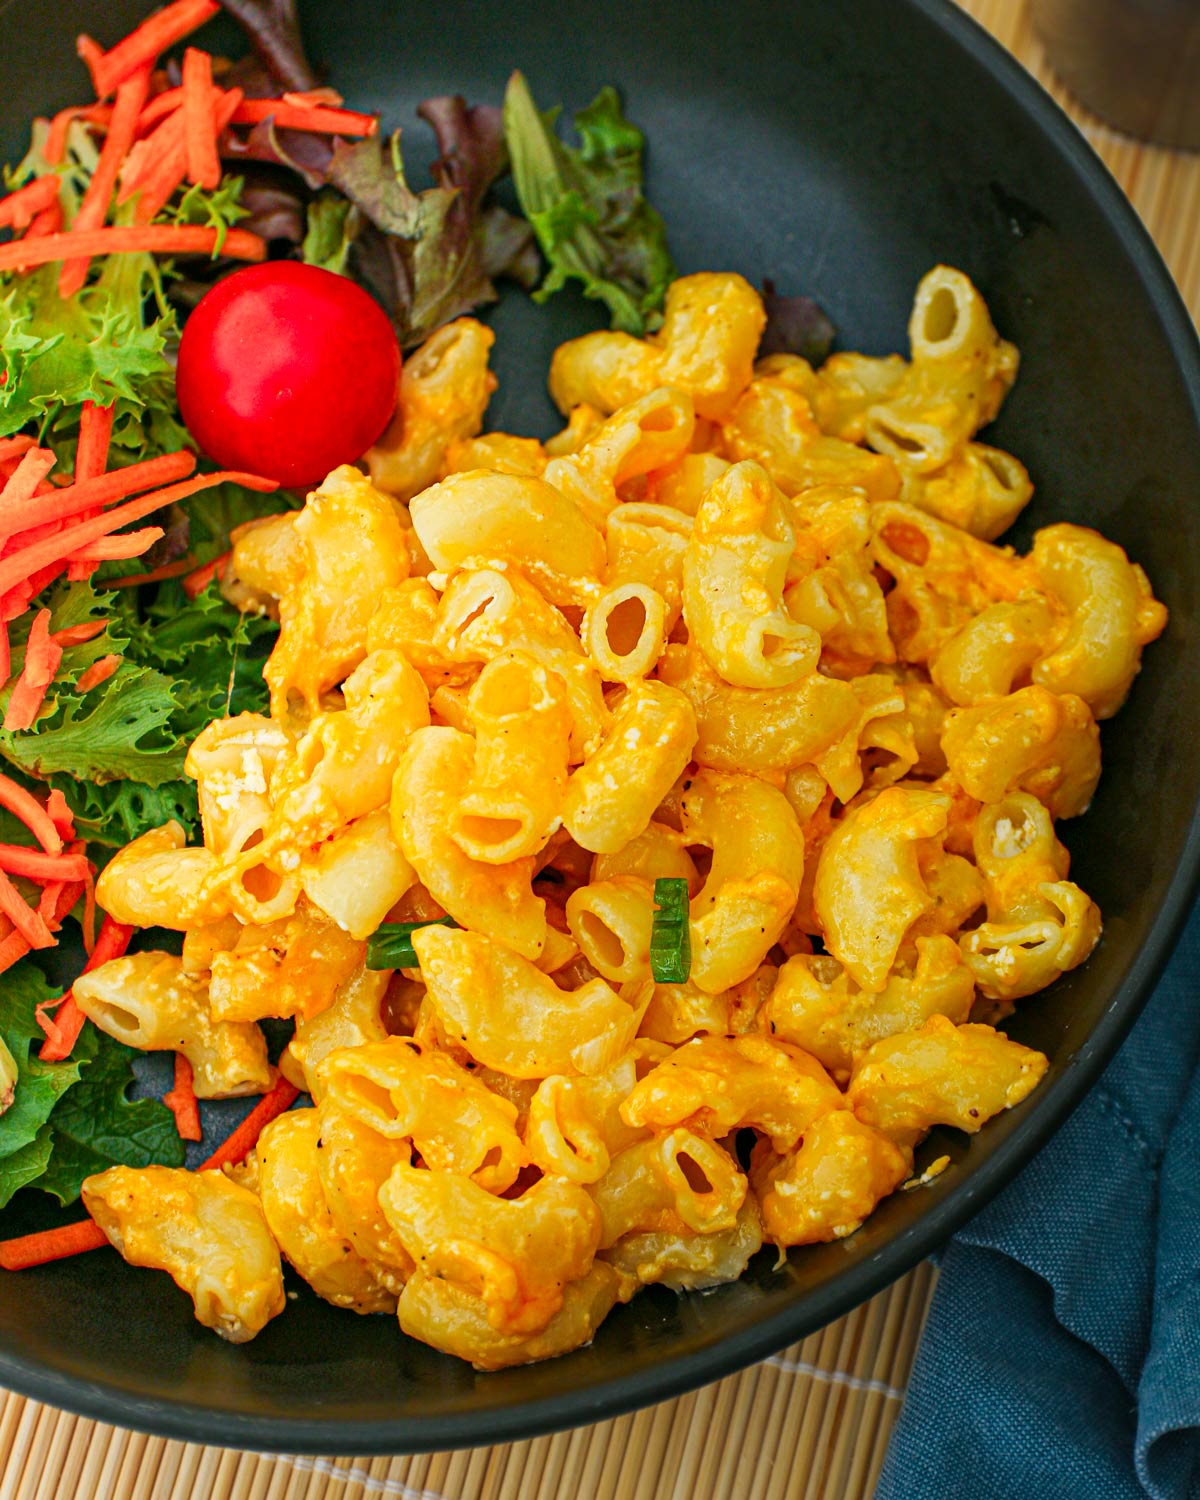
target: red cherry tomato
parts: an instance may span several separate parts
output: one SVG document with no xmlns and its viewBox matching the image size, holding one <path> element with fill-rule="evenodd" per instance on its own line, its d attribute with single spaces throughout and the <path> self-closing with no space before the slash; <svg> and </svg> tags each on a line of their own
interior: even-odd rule
<svg viewBox="0 0 1200 1500">
<path fill-rule="evenodd" d="M 294 489 L 315 486 L 337 465 L 357 461 L 384 431 L 395 409 L 401 355 L 387 316 L 368 294 L 352 281 L 323 269 L 284 260 L 254 266 L 230 274 L 205 295 L 185 323 L 178 356 L 177 393 L 183 421 L 202 451 L 223 467 L 262 474 Z"/>
</svg>

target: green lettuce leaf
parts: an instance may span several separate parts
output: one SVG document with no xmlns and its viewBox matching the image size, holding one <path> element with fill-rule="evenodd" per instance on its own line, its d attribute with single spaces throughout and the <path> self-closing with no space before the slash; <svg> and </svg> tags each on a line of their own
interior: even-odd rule
<svg viewBox="0 0 1200 1500">
<path fill-rule="evenodd" d="M 135 1081 L 131 1064 L 136 1052 L 89 1024 L 80 1034 L 73 1051 L 80 1073 L 78 1085 L 58 1106 L 51 1119 L 52 1149 L 47 1166 L 36 1184 L 56 1197 L 63 1206 L 77 1199 L 84 1178 L 115 1164 L 142 1167 L 155 1164 L 177 1167 L 184 1163 L 185 1147 L 178 1134 L 171 1111 L 156 1099 L 129 1100 L 128 1091 Z"/>
<path fill-rule="evenodd" d="M 231 484 L 224 484 L 188 497 L 178 508 L 187 521 L 189 553 L 195 557 L 199 566 L 229 551 L 231 531 L 249 520 L 295 508 L 297 501 L 295 496 L 286 491 L 263 494 Z"/>
<path fill-rule="evenodd" d="M 305 235 L 301 248 L 301 257 L 305 262 L 339 274 L 345 274 L 352 236 L 352 226 L 349 222 L 353 207 L 349 200 L 331 189 L 322 189 L 307 206 Z"/>
<path fill-rule="evenodd" d="M 45 1125 L 38 1132 L 33 1141 L 10 1155 L 0 1159 L 0 1208 L 4 1207 L 19 1189 L 36 1181 L 44 1172 L 49 1161 L 53 1146 L 53 1133 L 50 1125 Z"/>
<path fill-rule="evenodd" d="M 60 1063 L 42 1062 L 36 1055 L 45 1036 L 35 1018 L 36 1005 L 57 997 L 58 992 L 50 987 L 41 972 L 27 960 L 7 971 L 0 986 L 0 1033 L 17 1066 L 18 1076 L 12 1104 L 0 1117 L 0 1208 L 22 1184 L 28 1182 L 43 1151 L 41 1132 L 65 1093 L 79 1080 L 80 1070 L 78 1058 Z M 5 1167 L 11 1158 L 20 1158 L 9 1167 Z"/>
<path fill-rule="evenodd" d="M 550 266 L 547 277 L 535 296 L 542 301 L 572 280 L 580 282 L 585 296 L 605 302 L 614 327 L 639 336 L 659 325 L 667 287 L 675 275 L 662 219 L 643 195 L 643 133 L 623 117 L 617 92 L 607 87 L 573 119 L 582 144 L 576 149 L 559 140 L 553 129 L 557 110 L 545 115 L 538 111 L 523 75 L 513 73 L 504 101 L 504 127 L 518 198 Z"/>
</svg>

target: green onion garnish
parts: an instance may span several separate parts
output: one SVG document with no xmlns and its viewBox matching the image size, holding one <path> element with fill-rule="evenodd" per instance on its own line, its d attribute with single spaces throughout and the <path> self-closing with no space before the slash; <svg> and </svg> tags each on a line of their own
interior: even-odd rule
<svg viewBox="0 0 1200 1500">
<path fill-rule="evenodd" d="M 457 929 L 459 925 L 448 915 L 440 918 L 414 922 L 384 924 L 368 938 L 366 968 L 377 970 L 389 970 L 418 967 L 418 961 L 412 943 L 412 935 L 415 930 L 432 925 L 441 925 Z"/>
<path fill-rule="evenodd" d="M 689 978 L 691 959 L 688 885 L 685 878 L 670 877 L 656 879 L 654 887 L 655 910 L 650 945 L 650 960 L 653 979 L 658 983 L 684 983 Z"/>
</svg>

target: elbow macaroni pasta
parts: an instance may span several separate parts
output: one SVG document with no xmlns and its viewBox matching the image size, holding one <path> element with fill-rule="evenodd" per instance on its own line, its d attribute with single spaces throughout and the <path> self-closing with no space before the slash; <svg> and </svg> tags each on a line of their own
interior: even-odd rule
<svg viewBox="0 0 1200 1500">
<path fill-rule="evenodd" d="M 1074 523 L 1044 526 L 1025 557 L 995 542 L 1031 496 L 1020 461 L 978 440 L 1016 376 L 1017 359 L 963 273 L 937 266 L 916 289 L 906 357 L 757 358 L 762 300 L 740 276 L 705 273 L 675 282 L 657 335 L 590 334 L 556 351 L 549 381 L 567 426 L 547 443 L 483 429 L 491 332 L 467 317 L 441 328 L 404 364 L 396 420 L 358 470 L 335 470 L 299 512 L 241 528 L 225 587 L 229 597 L 280 619 L 267 671 L 272 713 L 217 720 L 190 747 L 204 842 L 192 849 L 172 822 L 118 851 L 97 882 L 99 904 L 118 921 L 183 932 L 182 957 L 147 951 L 103 964 L 74 987 L 85 1015 L 135 1048 L 183 1052 L 203 1098 L 265 1091 L 275 1077 L 259 1019 L 293 1019 L 278 1067 L 313 1103 L 273 1121 L 236 1174 L 117 1168 L 87 1180 L 84 1202 L 127 1260 L 169 1271 L 223 1337 L 250 1338 L 284 1306 L 279 1255 L 334 1306 L 395 1315 L 402 1331 L 490 1371 L 584 1345 L 611 1308 L 651 1283 L 685 1291 L 736 1279 L 765 1242 L 780 1250 L 849 1236 L 908 1176 L 928 1130 L 975 1130 L 1036 1088 L 1047 1060 L 990 1025 L 1088 956 L 1101 936 L 1100 912 L 1070 874 L 1054 821 L 1084 813 L 1100 779 L 1100 722 L 1118 710 L 1167 615 L 1121 547 Z M 654 979 L 655 880 L 687 883 L 691 967 L 682 983 Z M 413 923 L 411 968 L 368 969 L 368 940 L 386 923 Z"/>
</svg>

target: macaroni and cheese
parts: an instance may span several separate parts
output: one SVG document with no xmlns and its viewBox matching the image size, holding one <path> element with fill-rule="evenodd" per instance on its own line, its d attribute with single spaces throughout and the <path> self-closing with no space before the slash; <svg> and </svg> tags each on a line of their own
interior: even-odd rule
<svg viewBox="0 0 1200 1500">
<path fill-rule="evenodd" d="M 332 472 L 299 512 L 242 527 L 224 585 L 231 598 L 276 616 L 282 628 L 266 669 L 272 711 L 214 722 L 191 747 L 205 842 L 190 849 L 171 823 L 122 850 L 99 877 L 98 903 L 120 921 L 183 932 L 182 957 L 145 952 L 102 965 L 75 985 L 76 1001 L 98 1026 L 138 1048 L 182 1051 L 205 1098 L 264 1092 L 275 1076 L 259 1021 L 293 1017 L 296 1029 L 277 1066 L 311 1101 L 273 1122 L 245 1162 L 222 1173 L 115 1167 L 85 1183 L 86 1206 L 127 1260 L 168 1270 L 222 1337 L 248 1339 L 284 1308 L 282 1260 L 337 1307 L 395 1314 L 403 1331 L 487 1370 L 551 1356 L 588 1342 L 609 1310 L 654 1282 L 685 1291 L 736 1279 L 764 1243 L 785 1250 L 849 1235 L 914 1172 L 914 1149 L 937 1126 L 973 1132 L 1036 1089 L 1048 1060 L 994 1028 L 1016 1004 L 1088 959 L 1102 928 L 1053 825 L 1085 812 L 1101 773 L 1098 722 L 1117 712 L 1166 616 L 1139 565 L 1091 529 L 1061 522 L 1038 531 L 1026 556 L 994 543 L 1033 492 L 1020 461 L 976 440 L 1014 381 L 1019 360 L 966 275 L 939 265 L 920 282 L 912 310 L 909 358 L 837 354 L 819 369 L 790 354 L 754 361 L 765 318 L 760 297 L 740 276 L 704 273 L 674 283 L 659 334 L 592 333 L 558 349 L 549 376 L 566 427 L 548 442 L 483 431 L 492 334 L 468 317 L 437 331 L 403 368 L 397 417 L 365 465 Z M 651 957 L 657 879 L 686 883 L 690 968 L 683 982 L 661 983 Z M 393 923 L 412 938 L 400 971 L 368 967 L 368 940 Z"/>
</svg>

